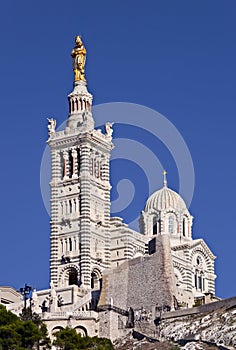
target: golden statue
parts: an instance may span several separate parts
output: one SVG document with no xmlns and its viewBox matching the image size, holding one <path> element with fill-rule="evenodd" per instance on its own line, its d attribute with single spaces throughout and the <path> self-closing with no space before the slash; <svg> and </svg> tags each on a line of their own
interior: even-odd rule
<svg viewBox="0 0 236 350">
<path fill-rule="evenodd" d="M 71 54 L 71 55 L 73 59 L 73 68 L 75 76 L 75 81 L 81 80 L 85 82 L 86 82 L 85 75 L 85 70 L 86 54 L 86 50 L 84 46 L 82 41 L 81 36 L 76 36 L 75 39 L 75 46 L 72 51 Z"/>
</svg>

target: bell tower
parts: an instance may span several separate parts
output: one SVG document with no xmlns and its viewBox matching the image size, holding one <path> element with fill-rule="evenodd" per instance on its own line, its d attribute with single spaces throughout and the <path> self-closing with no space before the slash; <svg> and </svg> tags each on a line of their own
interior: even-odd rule
<svg viewBox="0 0 236 350">
<path fill-rule="evenodd" d="M 80 37 L 78 35 L 75 39 L 75 47 L 72 51 L 73 65 L 75 76 L 73 90 L 68 96 L 69 106 L 69 114 L 65 130 L 55 131 L 56 121 L 49 118 L 49 138 L 47 142 L 50 147 L 52 163 L 51 194 L 51 229 L 50 238 L 51 242 L 50 259 L 50 278 L 55 286 L 60 287 L 71 285 L 77 285 L 86 288 L 99 288 L 102 270 L 110 266 L 110 234 L 109 230 L 110 214 L 110 170 L 109 165 L 111 148 L 113 148 L 112 139 L 112 124 L 107 122 L 104 133 L 100 130 L 94 129 L 94 122 L 92 114 L 92 95 L 88 92 L 85 73 L 86 50 Z"/>
</svg>

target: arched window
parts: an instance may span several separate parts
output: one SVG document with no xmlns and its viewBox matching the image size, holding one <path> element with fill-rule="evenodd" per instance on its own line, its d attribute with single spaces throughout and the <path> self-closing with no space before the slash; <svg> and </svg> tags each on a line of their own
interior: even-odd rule
<svg viewBox="0 0 236 350">
<path fill-rule="evenodd" d="M 69 200 L 69 213 L 72 213 L 72 202 L 73 201 Z"/>
<path fill-rule="evenodd" d="M 153 235 L 155 235 L 161 232 L 161 227 L 160 220 L 156 218 L 154 218 L 153 221 Z"/>
<path fill-rule="evenodd" d="M 62 330 L 63 330 L 63 327 L 59 326 L 57 326 L 53 328 L 51 332 L 52 338 L 54 340 L 56 340 L 56 335 L 55 337 L 56 333 L 57 333 Z"/>
<path fill-rule="evenodd" d="M 156 218 L 154 218 L 153 221 L 153 235 L 156 235 L 157 233 L 157 225 Z"/>
<path fill-rule="evenodd" d="M 201 272 L 199 271 L 195 271 L 194 280 L 194 282 L 195 288 L 201 291 L 204 291 L 205 289 L 205 281 L 204 276 L 202 270 Z"/>
<path fill-rule="evenodd" d="M 76 270 L 75 269 L 71 269 L 69 272 L 69 285 L 78 285 L 78 274 Z"/>
<path fill-rule="evenodd" d="M 86 328 L 85 328 L 81 326 L 76 326 L 78 327 L 74 328 L 76 331 L 76 333 L 81 335 L 81 337 L 86 337 L 87 336 L 87 332 Z"/>
<path fill-rule="evenodd" d="M 72 177 L 73 173 L 73 161 L 72 150 L 69 150 L 68 155 L 69 153 L 68 162 L 69 167 L 68 165 L 69 174 L 68 174 L 70 178 Z"/>
<path fill-rule="evenodd" d="M 174 234 L 176 230 L 176 219 L 174 215 L 170 215 L 168 218 L 168 231 L 170 234 Z"/>
<path fill-rule="evenodd" d="M 101 279 L 99 275 L 94 270 L 91 275 L 91 288 L 94 289 L 100 289 L 101 287 Z"/>
<path fill-rule="evenodd" d="M 69 238 L 69 251 L 72 251 L 72 240 L 73 239 Z"/>
</svg>

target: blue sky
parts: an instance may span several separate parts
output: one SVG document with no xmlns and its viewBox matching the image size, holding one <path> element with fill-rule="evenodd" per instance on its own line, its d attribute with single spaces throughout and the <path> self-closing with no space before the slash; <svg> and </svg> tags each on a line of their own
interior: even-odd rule
<svg viewBox="0 0 236 350">
<path fill-rule="evenodd" d="M 140 104 L 158 111 L 170 120 L 179 131 L 187 144 L 193 160 L 195 172 L 195 190 L 190 210 L 194 218 L 194 238 L 203 237 L 216 256 L 216 272 L 218 276 L 216 284 L 216 294 L 223 297 L 236 295 L 235 259 L 236 233 L 235 215 L 236 207 L 236 169 L 235 150 L 236 106 L 235 102 L 236 84 L 236 2 L 232 0 L 190 0 L 108 1 L 46 1 L 10 1 L 1 3 L 0 20 L 0 33 L 1 53 L 0 57 L 1 169 L 0 173 L 1 187 L 1 246 L 0 285 L 9 285 L 19 288 L 26 282 L 38 289 L 47 287 L 49 279 L 49 218 L 42 201 L 39 182 L 41 160 L 47 138 L 47 126 L 46 117 L 54 117 L 60 125 L 68 115 L 67 95 L 72 90 L 73 74 L 70 54 L 76 34 L 82 34 L 88 53 L 86 69 L 89 90 L 94 96 L 94 104 L 123 101 Z M 168 185 L 178 191 L 178 173 L 174 162 L 163 145 L 154 142 L 151 147 L 155 147 L 163 166 L 168 169 Z M 146 200 L 140 190 L 140 212 Z M 144 135 L 142 142 L 148 144 L 151 135 Z M 134 167 L 130 172 L 133 178 L 136 171 Z M 130 213 L 124 213 L 124 217 L 128 221 Z M 118 127 L 114 135 L 119 133 Z"/>
</svg>

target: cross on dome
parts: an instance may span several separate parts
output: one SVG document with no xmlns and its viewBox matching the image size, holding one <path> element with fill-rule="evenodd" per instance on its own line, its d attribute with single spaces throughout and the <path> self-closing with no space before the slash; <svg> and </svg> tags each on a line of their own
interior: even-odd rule
<svg viewBox="0 0 236 350">
<path fill-rule="evenodd" d="M 163 172 L 163 178 L 164 176 L 163 183 L 164 187 L 167 187 L 167 179 L 166 174 L 167 176 L 167 172 L 165 169 Z"/>
</svg>

